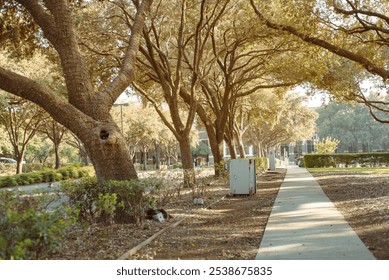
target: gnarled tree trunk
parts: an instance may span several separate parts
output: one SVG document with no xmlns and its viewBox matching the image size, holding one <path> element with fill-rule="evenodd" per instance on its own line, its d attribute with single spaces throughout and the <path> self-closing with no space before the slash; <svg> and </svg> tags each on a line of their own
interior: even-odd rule
<svg viewBox="0 0 389 280">
<path fill-rule="evenodd" d="M 108 180 L 124 180 L 137 179 L 137 175 L 128 149 L 125 140 L 120 131 L 119 127 L 113 122 L 97 126 L 91 131 L 93 133 L 87 133 L 80 135 L 80 138 L 83 142 L 93 165 L 98 179 L 101 182 Z"/>
<path fill-rule="evenodd" d="M 99 92 L 95 91 L 84 57 L 79 48 L 78 36 L 74 27 L 72 11 L 68 0 L 43 1 L 33 0 L 17 0 L 26 9 L 46 38 L 56 50 L 61 61 L 61 66 L 66 84 L 67 94 L 66 98 L 49 88 L 42 85 L 37 82 L 9 70 L 0 67 L 0 88 L 6 91 L 31 101 L 42 107 L 58 122 L 69 129 L 82 141 L 93 164 L 99 181 L 136 179 L 137 175 L 131 160 L 128 149 L 119 128 L 113 121 L 109 113 L 114 102 L 133 80 L 133 69 L 146 14 L 153 0 L 134 1 L 138 11 L 133 19 L 128 45 L 118 73 L 106 87 Z"/>
</svg>

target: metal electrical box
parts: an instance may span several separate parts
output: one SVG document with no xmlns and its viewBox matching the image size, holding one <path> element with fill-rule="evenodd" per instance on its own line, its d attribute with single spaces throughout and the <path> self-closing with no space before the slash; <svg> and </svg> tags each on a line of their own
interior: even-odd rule
<svg viewBox="0 0 389 280">
<path fill-rule="evenodd" d="M 235 195 L 242 194 L 247 194 L 247 195 L 256 193 L 256 171 L 255 160 L 249 159 L 235 159 L 231 161 L 229 166 L 230 176 L 230 190 L 231 194 Z"/>
</svg>

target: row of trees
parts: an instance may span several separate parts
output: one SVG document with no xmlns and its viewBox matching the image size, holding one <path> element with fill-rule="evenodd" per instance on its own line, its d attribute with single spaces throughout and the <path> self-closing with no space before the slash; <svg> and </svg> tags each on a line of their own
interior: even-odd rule
<svg viewBox="0 0 389 280">
<path fill-rule="evenodd" d="M 267 27 L 261 27 L 254 23 L 248 24 L 245 17 L 250 16 L 248 1 L 203 1 L 191 2 L 179 0 L 176 1 L 160 1 L 153 6 L 143 32 L 139 55 L 136 66 L 137 71 L 132 86 L 144 101 L 152 105 L 166 125 L 174 135 L 179 143 L 183 167 L 187 175 L 193 172 L 193 163 L 190 146 L 190 134 L 197 114 L 208 135 L 210 145 L 215 162 L 215 174 L 220 171 L 218 165 L 223 159 L 223 141 L 229 146 L 233 158 L 236 157 L 234 143 L 237 138 L 242 157 L 243 115 L 249 114 L 244 104 L 250 96 L 267 89 L 283 88 L 283 95 L 286 88 L 302 81 L 302 76 L 294 74 L 290 66 L 281 66 L 287 58 L 290 65 L 297 65 L 289 53 L 297 51 L 292 42 L 288 42 Z M 117 41 L 125 37 L 125 31 L 132 25 L 130 7 L 123 1 L 117 1 L 110 7 L 105 7 L 105 18 L 99 15 L 92 20 L 94 25 L 105 25 L 108 18 L 117 18 L 109 28 L 115 30 L 112 35 Z M 106 42 L 97 40 L 107 34 L 103 28 L 87 29 L 83 32 L 88 33 L 89 42 L 91 37 L 97 39 L 94 46 L 87 46 L 86 51 L 92 56 L 101 54 L 102 50 L 109 49 Z M 115 64 L 115 58 L 106 63 Z M 256 102 L 264 102 L 260 98 Z M 267 107 L 275 104 L 267 103 Z M 169 108 L 166 114 L 165 107 Z"/>
<path fill-rule="evenodd" d="M 370 73 L 385 78 L 385 64 L 375 57 L 376 53 L 384 55 L 387 5 L 371 0 L 370 9 L 377 9 L 374 14 L 365 12 L 356 1 L 280 1 L 262 2 L 238 0 L 207 1 L 165 0 L 154 1 L 152 6 L 150 0 L 74 1 L 2 0 L 0 4 L 2 46 L 15 55 L 23 58 L 38 48 L 57 65 L 61 87 L 51 87 L 32 78 L 20 75 L 11 67 L 0 66 L 0 88 L 37 104 L 43 108 L 58 122 L 69 129 L 83 142 L 95 168 L 99 180 L 136 178 L 126 139 L 110 114 L 112 106 L 121 93 L 130 85 L 141 95 L 144 101 L 152 105 L 179 143 L 185 173 L 192 179 L 193 165 L 190 149 L 190 134 L 197 114 L 208 134 L 216 164 L 222 160 L 222 141 L 232 147 L 234 139 L 240 139 L 246 123 L 241 121 L 250 108 L 243 105 L 251 96 L 266 89 L 282 89 L 306 82 L 321 89 L 329 90 L 339 98 L 357 100 L 370 106 L 372 114 L 377 110 L 386 111 L 387 102 L 367 100 L 358 82 Z M 306 116 L 305 112 L 292 118 L 292 124 Z M 384 47 L 371 54 L 371 45 Z M 275 117 L 276 123 L 284 127 L 288 125 Z M 350 46 L 359 48 L 356 52 L 347 51 Z M 271 110 L 279 105 L 270 102 Z M 270 127 L 265 127 L 258 132 L 269 131 Z M 295 131 L 291 125 L 286 131 Z M 259 102 L 264 103 L 263 96 Z"/>
<path fill-rule="evenodd" d="M 276 30 L 281 34 L 288 34 L 294 38 L 299 38 L 309 48 L 311 53 L 316 53 L 315 74 L 310 80 L 310 84 L 330 93 L 335 98 L 341 101 L 362 103 L 367 106 L 372 117 L 379 122 L 388 124 L 389 103 L 387 83 L 389 72 L 387 68 L 389 40 L 388 34 L 389 30 L 389 2 L 380 0 L 297 0 L 290 3 L 280 0 L 270 2 L 251 0 L 249 1 L 255 12 L 259 21 L 271 29 Z M 379 94 L 370 94 L 371 89 L 365 86 L 367 80 L 381 90 Z"/>
</svg>

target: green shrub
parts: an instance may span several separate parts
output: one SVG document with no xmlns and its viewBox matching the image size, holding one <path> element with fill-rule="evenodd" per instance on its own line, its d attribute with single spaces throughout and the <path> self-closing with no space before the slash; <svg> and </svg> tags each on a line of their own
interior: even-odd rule
<svg viewBox="0 0 389 280">
<path fill-rule="evenodd" d="M 23 173 L 30 173 L 36 171 L 41 171 L 48 168 L 52 168 L 53 167 L 51 163 L 43 163 L 45 164 L 39 163 L 25 163 L 27 164 L 23 164 Z"/>
<path fill-rule="evenodd" d="M 138 225 L 142 224 L 145 209 L 150 207 L 151 200 L 144 197 L 144 190 L 146 186 L 150 186 L 151 181 L 145 180 L 115 181 L 109 181 L 102 185 L 99 185 L 96 178 L 92 177 L 87 177 L 74 181 L 66 181 L 61 184 L 61 188 L 69 198 L 70 205 L 75 206 L 78 210 L 79 215 L 78 217 L 80 221 L 95 222 L 112 222 L 112 220 L 122 223 L 134 223 Z"/>
<path fill-rule="evenodd" d="M 57 173 L 58 172 L 60 174 L 61 174 L 63 180 L 66 180 L 72 177 L 70 175 L 69 169 L 61 168 L 63 169 L 58 169 Z"/>
<path fill-rule="evenodd" d="M 142 224 L 145 211 L 145 209 L 150 207 L 147 202 L 144 198 L 144 189 L 148 185 L 147 181 L 135 180 L 128 181 L 108 181 L 104 187 L 110 193 L 117 193 L 117 201 L 120 206 L 117 210 L 115 216 L 115 221 L 124 223 L 131 222 L 140 225 Z"/>
<path fill-rule="evenodd" d="M 15 176 L 6 176 L 4 177 L 0 177 L 0 188 L 5 188 L 9 187 L 18 186 L 18 182 Z"/>
<path fill-rule="evenodd" d="M 30 174 L 26 173 L 28 174 L 21 174 L 17 175 L 16 179 L 18 180 L 18 184 L 21 185 L 26 185 L 33 184 L 34 182 L 30 175 Z"/>
<path fill-rule="evenodd" d="M 56 170 L 51 170 L 53 171 L 48 171 L 47 173 L 49 177 L 49 182 L 52 182 L 59 181 L 63 180 L 63 178 L 62 174 L 57 172 Z"/>
<path fill-rule="evenodd" d="M 30 172 L 29 177 L 30 182 L 35 183 L 41 183 L 43 180 L 43 176 L 42 174 L 38 172 L 33 172 L 35 173 L 31 173 Z"/>
<path fill-rule="evenodd" d="M 64 192 L 69 198 L 69 202 L 71 206 L 75 206 L 78 210 L 79 215 L 78 217 L 80 221 L 85 221 L 92 222 L 96 220 L 97 213 L 95 204 L 97 200 L 99 192 L 99 188 L 96 177 L 91 177 L 89 178 L 83 178 L 77 181 L 75 180 L 71 180 L 61 183 L 61 188 Z"/>
<path fill-rule="evenodd" d="M 89 176 L 88 175 L 88 172 L 80 167 L 79 168 L 79 164 L 74 164 L 55 170 L 56 169 L 50 170 L 44 170 L 37 172 L 26 173 L 14 175 L 12 176 L 0 177 L 0 188 L 7 187 L 26 185 L 37 183 L 48 182 L 52 182 L 70 179 L 75 179 Z"/>
<path fill-rule="evenodd" d="M 96 202 L 96 207 L 102 214 L 100 215 L 104 216 L 104 220 L 108 223 L 111 224 L 113 223 L 116 212 L 116 210 L 118 206 L 123 208 L 123 204 L 118 204 L 117 197 L 116 193 L 107 193 L 105 194 L 99 193 L 98 198 Z"/>
<path fill-rule="evenodd" d="M 84 169 L 79 169 L 78 178 L 88 177 L 89 175 L 88 171 Z"/>
<path fill-rule="evenodd" d="M 379 166 L 384 165 L 389 166 L 389 153 L 352 153 L 348 154 L 310 154 L 304 155 L 304 160 L 306 168 L 311 168 L 318 167 L 316 168 L 325 167 L 336 167 L 343 166 L 347 167 L 359 165 L 362 166 Z"/>
<path fill-rule="evenodd" d="M 177 164 L 173 164 L 172 168 L 175 169 L 182 169 L 183 167 L 184 166 L 180 163 L 175 163 Z"/>
<path fill-rule="evenodd" d="M 22 196 L 22 193 L 17 194 L 7 191 L 0 191 L 0 259 L 39 259 L 42 253 L 56 249 L 60 244 L 68 228 L 75 222 L 74 213 L 70 208 L 58 208 L 49 212 L 42 208 L 48 196 Z"/>
</svg>

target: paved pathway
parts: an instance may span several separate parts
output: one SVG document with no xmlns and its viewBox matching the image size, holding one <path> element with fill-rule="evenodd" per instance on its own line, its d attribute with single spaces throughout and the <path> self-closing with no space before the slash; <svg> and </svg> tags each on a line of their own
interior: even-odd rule
<svg viewBox="0 0 389 280">
<path fill-rule="evenodd" d="M 366 247 L 333 204 L 324 193 L 316 181 L 306 169 L 295 166 L 289 166 L 287 172 L 285 179 L 278 194 L 256 257 L 259 260 L 271 259 L 290 260 L 296 259 L 331 260 L 355 260 L 360 259 L 364 260 L 375 259 L 374 257 Z"/>
<path fill-rule="evenodd" d="M 14 191 L 22 191 L 26 193 L 38 192 L 49 191 L 59 190 L 60 184 L 60 182 L 54 182 L 52 183 L 40 183 L 28 185 L 18 186 L 6 188 L 4 188 L 5 190 Z M 51 185 L 51 187 L 48 186 Z"/>
</svg>

